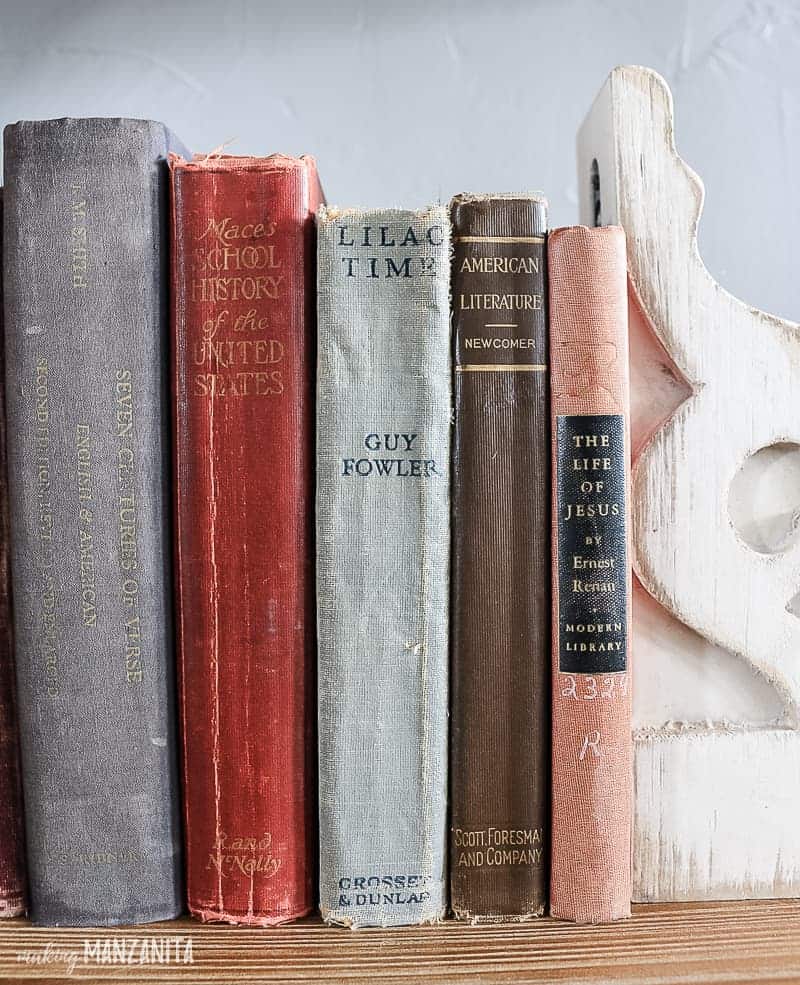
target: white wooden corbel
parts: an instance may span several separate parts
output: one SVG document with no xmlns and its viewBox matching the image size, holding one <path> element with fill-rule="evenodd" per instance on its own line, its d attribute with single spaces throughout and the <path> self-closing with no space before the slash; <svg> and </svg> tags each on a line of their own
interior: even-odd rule
<svg viewBox="0 0 800 985">
<path fill-rule="evenodd" d="M 676 153 L 671 95 L 665 81 L 651 69 L 622 66 L 611 73 L 581 129 L 578 142 L 581 219 L 586 225 L 620 223 L 627 233 L 630 292 L 633 475 L 631 508 L 635 574 L 633 643 L 635 779 L 634 899 L 642 901 L 800 896 L 800 580 L 800 539 L 797 535 L 800 488 L 800 327 L 742 304 L 713 280 L 698 254 L 697 227 L 703 200 L 703 184 Z M 742 232 L 743 249 L 770 249 L 770 236 L 749 229 Z"/>
</svg>

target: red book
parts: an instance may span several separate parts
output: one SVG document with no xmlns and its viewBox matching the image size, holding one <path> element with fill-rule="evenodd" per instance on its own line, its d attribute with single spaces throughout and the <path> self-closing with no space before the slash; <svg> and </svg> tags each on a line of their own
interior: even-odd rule
<svg viewBox="0 0 800 985">
<path fill-rule="evenodd" d="M 633 777 L 631 726 L 631 578 L 628 510 L 630 473 L 628 336 L 625 232 L 620 227 L 575 227 L 553 230 L 548 239 L 553 474 L 552 835 L 550 897 L 550 915 L 583 923 L 598 923 L 630 916 Z"/>
<path fill-rule="evenodd" d="M 2 397 L 0 392 L 0 498 L 0 918 L 17 916 L 25 912 L 25 877 L 23 820 L 15 698 L 11 619 L 9 589 L 7 490 L 5 484 L 5 430 L 2 409 Z M 2 360 L 0 360 L 0 378 L 2 378 Z"/>
<path fill-rule="evenodd" d="M 10 614 L 8 608 L 6 550 L 7 540 L 4 540 L 0 551 L 2 570 L 0 577 L 0 603 L 3 607 L 0 613 L 0 918 L 18 916 L 25 912 L 25 883 L 22 803 L 19 768 L 17 730 L 14 702 L 14 676 L 10 643 Z"/>
<path fill-rule="evenodd" d="M 6 442 L 6 419 L 3 381 L 5 377 L 4 338 L 2 322 L 2 304 L 0 304 L 0 918 L 17 916 L 25 912 L 25 876 L 23 820 L 17 725 L 15 706 L 15 690 L 9 560 L 9 523 Z M 0 197 L 0 219 L 2 219 L 2 201 Z"/>
<path fill-rule="evenodd" d="M 14 703 L 13 669 L 11 660 L 9 611 L 5 607 L 0 618 L 0 918 L 19 916 L 25 912 L 25 882 L 22 804 L 19 769 L 17 730 Z M 4 572 L 2 579 L 4 587 L 8 576 Z M 5 544 L 1 552 L 5 555 Z"/>
<path fill-rule="evenodd" d="M 313 907 L 316 814 L 312 453 L 313 418 L 315 211 L 322 198 L 314 160 L 273 156 L 266 158 L 215 156 L 173 160 L 173 227 L 176 543 L 179 692 L 181 701 L 188 902 L 191 913 L 201 919 L 260 925 L 280 924 L 306 914 Z"/>
</svg>

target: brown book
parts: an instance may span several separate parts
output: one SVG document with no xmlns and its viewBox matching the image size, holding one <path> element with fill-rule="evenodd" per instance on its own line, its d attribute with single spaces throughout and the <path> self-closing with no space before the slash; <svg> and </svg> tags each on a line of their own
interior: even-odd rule
<svg viewBox="0 0 800 985">
<path fill-rule="evenodd" d="M 578 922 L 596 923 L 630 916 L 631 890 L 632 758 L 629 668 L 631 582 L 628 519 L 630 446 L 626 260 L 624 231 L 618 227 L 595 228 L 577 227 L 553 231 L 548 242 L 549 271 L 553 465 L 553 701 L 551 914 Z"/>
<path fill-rule="evenodd" d="M 461 196 L 452 201 L 453 238 L 452 295 L 455 359 L 455 426 L 453 460 L 453 506 L 450 884 L 452 912 L 457 918 L 473 921 L 523 920 L 544 913 L 547 891 L 549 807 L 550 495 L 549 401 L 545 274 L 546 201 L 536 196 Z"/>
</svg>

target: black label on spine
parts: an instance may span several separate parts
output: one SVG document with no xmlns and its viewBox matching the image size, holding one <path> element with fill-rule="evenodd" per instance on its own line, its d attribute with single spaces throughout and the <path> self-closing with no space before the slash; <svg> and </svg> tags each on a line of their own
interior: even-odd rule
<svg viewBox="0 0 800 985">
<path fill-rule="evenodd" d="M 570 415 L 557 417 L 557 488 L 558 510 L 557 526 L 559 581 L 559 668 L 561 672 L 588 674 L 622 672 L 626 671 L 627 641 L 627 586 L 625 450 L 625 425 L 623 415 Z"/>
</svg>

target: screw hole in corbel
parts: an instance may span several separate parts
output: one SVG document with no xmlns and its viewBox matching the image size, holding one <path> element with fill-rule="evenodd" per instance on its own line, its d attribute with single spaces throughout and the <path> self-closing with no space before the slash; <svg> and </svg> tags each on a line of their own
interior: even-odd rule
<svg viewBox="0 0 800 985">
<path fill-rule="evenodd" d="M 591 197 L 593 226 L 596 227 L 600 226 L 601 208 L 600 187 L 599 168 L 597 159 L 593 159 L 591 163 L 590 176 L 590 189 Z"/>
</svg>

